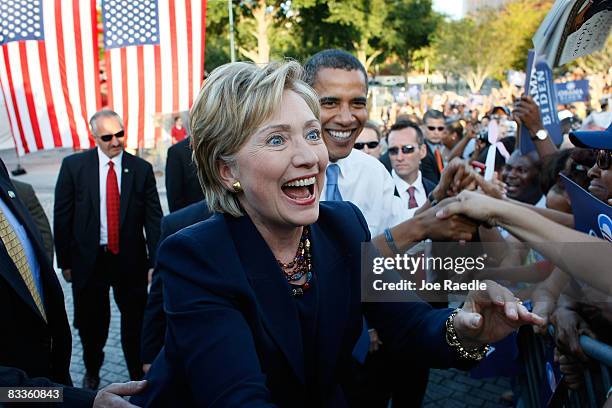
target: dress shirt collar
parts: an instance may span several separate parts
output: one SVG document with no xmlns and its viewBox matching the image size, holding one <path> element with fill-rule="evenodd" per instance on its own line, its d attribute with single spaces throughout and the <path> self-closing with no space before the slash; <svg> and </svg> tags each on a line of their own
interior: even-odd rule
<svg viewBox="0 0 612 408">
<path fill-rule="evenodd" d="M 103 153 L 99 147 L 96 147 L 97 152 L 99 161 L 100 168 L 107 166 L 109 161 L 113 161 L 113 162 L 116 168 L 117 167 L 121 165 L 122 155 L 123 155 L 123 151 L 122 151 L 116 156 L 111 159 L 104 152 Z"/>
<path fill-rule="evenodd" d="M 416 191 L 419 192 L 424 191 L 424 187 L 422 181 L 422 175 L 419 169 L 417 177 L 412 184 L 409 184 L 399 176 L 397 174 L 394 169 L 392 172 L 392 176 L 398 189 L 403 192 L 407 191 L 409 187 L 414 186 Z"/>
</svg>

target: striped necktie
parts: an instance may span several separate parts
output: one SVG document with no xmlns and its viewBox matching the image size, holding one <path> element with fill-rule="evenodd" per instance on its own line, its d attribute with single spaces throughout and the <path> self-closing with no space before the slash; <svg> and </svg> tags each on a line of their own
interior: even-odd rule
<svg viewBox="0 0 612 408">
<path fill-rule="evenodd" d="M 0 238 L 4 245 L 10 257 L 13 261 L 16 267 L 27 287 L 36 305 L 44 319 L 46 321 L 46 315 L 43 303 L 39 292 L 34 281 L 34 277 L 29 264 L 22 244 L 15 232 L 12 226 L 8 221 L 3 211 L 0 208 Z"/>
</svg>

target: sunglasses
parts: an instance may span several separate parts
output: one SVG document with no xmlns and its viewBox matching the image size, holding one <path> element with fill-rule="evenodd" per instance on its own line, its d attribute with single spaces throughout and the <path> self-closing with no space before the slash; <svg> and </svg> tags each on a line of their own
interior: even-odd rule
<svg viewBox="0 0 612 408">
<path fill-rule="evenodd" d="M 445 127 L 443 126 L 437 126 L 439 127 L 433 126 L 427 126 L 428 130 L 431 131 L 437 130 L 437 131 L 441 132 L 445 130 Z"/>
<path fill-rule="evenodd" d="M 105 142 L 109 142 L 111 141 L 113 137 L 122 138 L 124 137 L 124 130 L 122 130 L 114 134 L 110 134 L 102 135 L 100 137 L 101 140 Z"/>
<path fill-rule="evenodd" d="M 362 150 L 366 145 L 369 149 L 373 149 L 376 148 L 379 144 L 379 142 L 377 141 L 372 141 L 370 142 L 357 142 L 354 144 L 354 148 L 360 150 Z"/>
<path fill-rule="evenodd" d="M 403 154 L 409 154 L 414 152 L 416 148 L 412 145 L 403 145 L 402 147 L 401 145 L 401 150 Z M 395 156 L 399 153 L 400 147 L 395 146 L 394 147 L 390 147 L 388 150 L 389 155 Z"/>
<path fill-rule="evenodd" d="M 597 155 L 596 162 L 598 167 L 602 170 L 609 170 L 612 165 L 612 151 L 608 150 L 598 150 Z"/>
</svg>

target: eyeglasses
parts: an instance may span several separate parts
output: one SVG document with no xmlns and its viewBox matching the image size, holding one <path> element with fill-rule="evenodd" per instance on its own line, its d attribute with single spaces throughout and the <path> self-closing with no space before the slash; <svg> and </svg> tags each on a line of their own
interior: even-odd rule
<svg viewBox="0 0 612 408">
<path fill-rule="evenodd" d="M 362 150 L 366 145 L 369 149 L 373 149 L 376 148 L 379 144 L 379 142 L 377 141 L 372 141 L 370 142 L 357 142 L 354 144 L 354 148 L 360 150 Z"/>
<path fill-rule="evenodd" d="M 608 150 L 599 150 L 597 153 L 597 157 L 596 162 L 598 167 L 602 170 L 609 170 L 612 165 L 612 151 Z"/>
<path fill-rule="evenodd" d="M 109 142 L 111 141 L 113 137 L 122 138 L 124 137 L 124 130 L 122 130 L 114 134 L 108 134 L 99 136 L 101 140 L 105 142 Z"/>
<path fill-rule="evenodd" d="M 437 130 L 437 131 L 441 132 L 445 130 L 445 127 L 443 126 L 437 126 L 439 127 L 433 126 L 427 126 L 428 130 L 431 131 Z"/>
<path fill-rule="evenodd" d="M 403 145 L 402 147 L 401 145 L 401 150 L 403 154 L 409 154 L 414 152 L 416 148 L 412 145 Z M 390 147 L 388 150 L 389 155 L 395 156 L 399 153 L 400 147 L 395 146 L 394 147 Z"/>
</svg>

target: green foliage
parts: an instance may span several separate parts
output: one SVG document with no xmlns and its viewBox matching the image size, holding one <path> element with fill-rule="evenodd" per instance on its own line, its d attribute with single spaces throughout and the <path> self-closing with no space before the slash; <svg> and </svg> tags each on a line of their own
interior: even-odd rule
<svg viewBox="0 0 612 408">
<path fill-rule="evenodd" d="M 385 30 L 383 36 L 384 44 L 387 48 L 387 52 L 393 54 L 402 64 L 406 72 L 413 61 L 415 51 L 416 51 L 428 45 L 430 37 L 442 20 L 441 16 L 432 10 L 432 0 L 392 0 L 389 4 L 389 11 L 385 23 Z"/>
<path fill-rule="evenodd" d="M 440 24 L 433 37 L 431 52 L 436 69 L 463 78 L 473 92 L 477 92 L 486 78 L 503 78 L 505 70 L 512 68 L 525 69 L 527 50 L 532 47 L 531 40 L 549 8 L 551 0 L 516 0 L 509 3 L 500 11 L 484 9 L 459 21 L 451 21 Z"/>
</svg>

